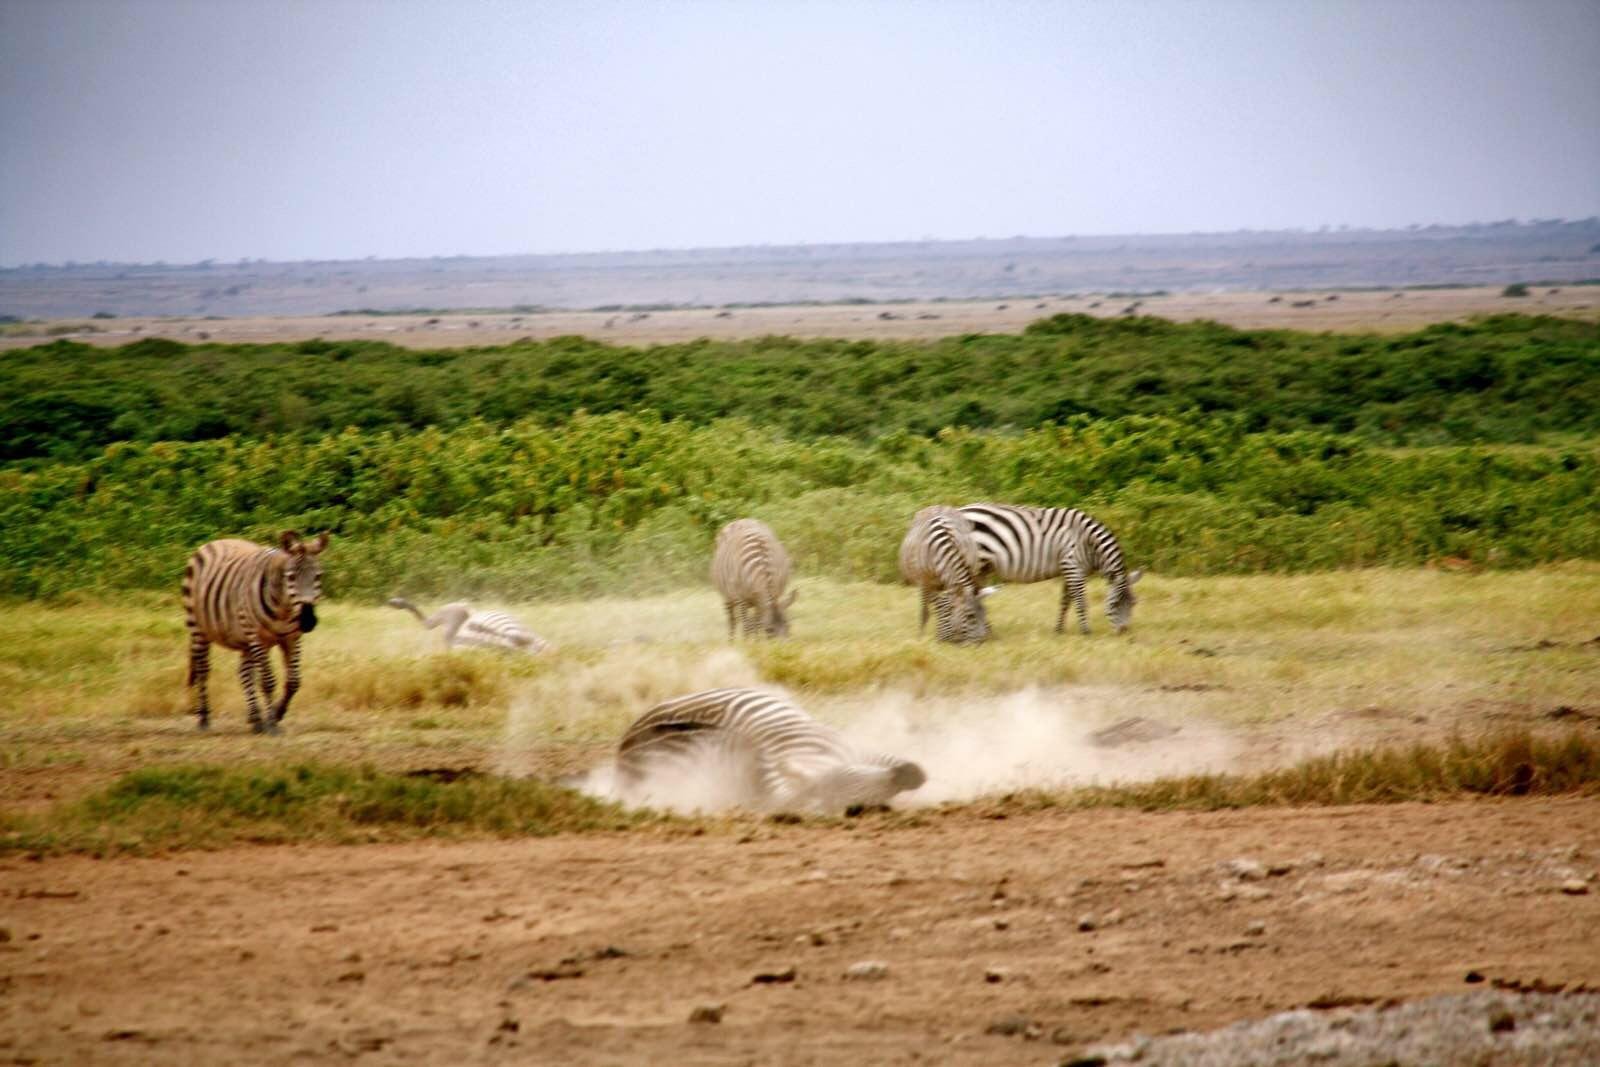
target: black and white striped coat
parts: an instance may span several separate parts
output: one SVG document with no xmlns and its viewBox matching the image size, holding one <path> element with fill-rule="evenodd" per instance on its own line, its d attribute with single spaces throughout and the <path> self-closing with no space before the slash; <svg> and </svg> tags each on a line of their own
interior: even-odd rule
<svg viewBox="0 0 1600 1067">
<path fill-rule="evenodd" d="M 411 612 L 428 629 L 443 628 L 442 637 L 445 648 L 480 647 L 538 653 L 550 648 L 549 644 L 513 616 L 505 612 L 489 610 L 475 611 L 466 602 L 454 602 L 443 606 L 432 615 L 427 617 L 409 601 L 396 597 L 387 601 L 387 605 Z"/>
<path fill-rule="evenodd" d="M 731 640 L 740 628 L 748 638 L 760 631 L 771 637 L 788 636 L 787 610 L 796 599 L 797 591 L 791 591 L 786 598 L 782 593 L 790 578 L 790 560 L 782 544 L 767 524 L 752 518 L 743 518 L 724 524 L 717 536 L 710 572 L 712 582 L 724 601 Z"/>
<path fill-rule="evenodd" d="M 730 688 L 696 693 L 660 703 L 643 714 L 626 731 L 619 746 L 615 770 L 617 788 L 622 797 L 646 803 L 652 799 L 652 784 L 679 781 L 683 775 L 718 774 L 728 776 L 723 792 L 735 805 L 761 811 L 839 813 L 856 806 L 885 804 L 897 793 L 918 788 L 927 780 L 921 768 L 906 759 L 860 753 L 838 733 L 780 696 L 750 689 Z"/>
<path fill-rule="evenodd" d="M 1142 571 L 1128 572 L 1118 540 L 1105 525 L 1079 509 L 1005 505 L 981 503 L 968 505 L 960 509 L 972 526 L 984 573 L 991 573 L 1000 580 L 1028 583 L 1063 578 L 1063 592 L 1055 631 L 1063 632 L 1069 605 L 1075 607 L 1081 633 L 1089 633 L 1085 595 L 1087 577 L 1100 572 L 1108 581 L 1107 615 L 1118 634 L 1128 627 L 1137 599 L 1131 588 L 1141 577 Z"/>
<path fill-rule="evenodd" d="M 945 506 L 930 506 L 916 513 L 900 548 L 899 562 L 902 579 L 919 588 L 920 600 L 919 633 L 925 628 L 931 604 L 936 614 L 936 639 L 959 643 L 983 641 L 990 633 L 983 600 L 992 590 L 979 588 L 980 558 L 971 524 L 958 509 Z"/>
<path fill-rule="evenodd" d="M 276 548 L 236 539 L 213 540 L 197 549 L 186 564 L 182 588 L 189 642 L 188 686 L 196 691 L 194 709 L 200 730 L 208 729 L 210 714 L 207 684 L 211 644 L 241 652 L 239 675 L 245 694 L 250 725 L 255 732 L 275 732 L 300 684 L 300 637 L 317 626 L 315 606 L 321 595 L 321 554 L 329 544 L 327 532 L 308 542 L 293 531 L 284 531 Z M 280 648 L 287 672 L 282 698 L 273 703 L 276 684 L 270 665 L 270 650 Z M 262 698 L 268 707 L 263 717 Z"/>
</svg>

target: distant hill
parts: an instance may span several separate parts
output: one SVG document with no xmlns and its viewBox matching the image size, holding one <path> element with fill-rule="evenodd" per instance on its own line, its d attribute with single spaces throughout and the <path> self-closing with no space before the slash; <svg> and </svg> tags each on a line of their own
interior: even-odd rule
<svg viewBox="0 0 1600 1067">
<path fill-rule="evenodd" d="M 485 257 L 455 256 L 429 259 L 228 263 L 35 265 L 0 270 L 0 314 L 26 319 L 95 315 L 313 315 L 360 309 L 384 311 L 478 308 L 581 309 L 615 305 L 718 306 L 740 304 L 979 298 L 1098 291 L 1339 288 L 1500 284 L 1521 281 L 1566 283 L 1600 277 L 1600 217 L 1390 230 L 1256 231 L 1208 234 L 985 239 L 953 241 L 810 245 Z"/>
</svg>

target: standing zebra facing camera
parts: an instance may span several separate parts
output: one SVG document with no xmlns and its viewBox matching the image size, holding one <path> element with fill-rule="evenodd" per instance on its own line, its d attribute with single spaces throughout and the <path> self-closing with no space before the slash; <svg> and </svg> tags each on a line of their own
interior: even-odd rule
<svg viewBox="0 0 1600 1067">
<path fill-rule="evenodd" d="M 208 675 L 211 643 L 241 652 L 239 675 L 246 699 L 250 725 L 254 732 L 275 733 L 300 685 L 300 638 L 317 626 L 315 606 L 321 596 L 322 554 L 330 540 L 326 532 L 307 542 L 296 531 L 284 531 L 276 548 L 237 539 L 214 540 L 203 545 L 187 561 L 182 587 L 186 624 L 190 634 L 188 686 L 198 691 L 194 707 L 200 730 L 209 729 Z M 282 698 L 274 703 L 275 680 L 270 665 L 270 650 L 280 648 L 287 672 Z M 268 708 L 263 718 L 259 689 Z"/>
<path fill-rule="evenodd" d="M 641 715 L 623 735 L 616 758 L 615 781 L 623 796 L 650 800 L 652 786 L 669 794 L 681 791 L 688 778 L 713 787 L 736 806 L 771 812 L 841 813 L 859 806 L 886 804 L 897 793 L 918 788 L 927 780 L 918 764 L 894 757 L 860 753 L 836 731 L 778 695 L 748 689 L 730 688 L 697 693 L 662 702 Z M 720 781 L 704 782 L 705 777 L 720 777 Z"/>
<path fill-rule="evenodd" d="M 388 600 L 386 605 L 411 612 L 426 629 L 443 628 L 443 642 L 447 649 L 458 647 L 486 647 L 514 651 L 523 651 L 538 654 L 551 646 L 509 613 L 489 610 L 476 612 L 466 602 L 454 602 L 443 606 L 431 616 L 426 616 L 408 600 L 396 597 Z"/>
<path fill-rule="evenodd" d="M 972 504 L 959 509 L 972 525 L 983 569 L 1000 580 L 1028 583 L 1063 578 L 1064 584 L 1055 632 L 1063 633 L 1069 605 L 1075 608 L 1080 631 L 1089 634 L 1085 596 L 1086 579 L 1096 572 L 1108 579 L 1107 616 L 1119 635 L 1128 627 L 1137 598 L 1131 588 L 1142 577 L 1142 571 L 1126 571 L 1124 556 L 1116 538 L 1104 524 L 1079 509 L 986 504 Z"/>
<path fill-rule="evenodd" d="M 945 506 L 931 506 L 917 512 L 900 548 L 899 565 L 904 582 L 919 587 L 920 599 L 919 633 L 925 629 L 931 604 L 936 614 L 936 639 L 957 643 L 979 643 L 991 634 L 983 601 L 994 589 L 978 587 L 980 560 L 970 521 L 957 509 Z"/>
<path fill-rule="evenodd" d="M 754 637 L 759 630 L 769 637 L 783 637 L 788 635 L 787 611 L 798 595 L 794 589 L 785 597 L 783 591 L 790 578 L 790 560 L 781 542 L 766 524 L 753 518 L 743 518 L 726 523 L 718 533 L 710 571 L 711 581 L 723 599 L 728 618 L 729 640 L 741 629 L 746 637 Z"/>
</svg>

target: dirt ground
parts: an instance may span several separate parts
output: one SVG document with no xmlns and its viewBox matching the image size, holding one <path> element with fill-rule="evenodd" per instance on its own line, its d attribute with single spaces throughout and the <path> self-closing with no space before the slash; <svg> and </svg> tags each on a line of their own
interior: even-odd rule
<svg viewBox="0 0 1600 1067">
<path fill-rule="evenodd" d="M 433 315 L 138 319 L 128 318 L 89 323 L 83 319 L 34 324 L 0 336 L 0 350 L 40 344 L 58 335 L 97 345 L 121 345 L 150 335 L 191 342 L 262 343 L 320 338 L 381 340 L 408 347 L 435 348 L 498 344 L 576 334 L 624 345 L 671 343 L 701 338 L 740 339 L 772 334 L 805 337 L 863 339 L 929 339 L 968 332 L 1018 333 L 1036 319 L 1070 311 L 1111 318 L 1128 312 L 1182 321 L 1207 318 L 1242 328 L 1398 332 L 1438 323 L 1509 311 L 1600 320 L 1600 286 L 1538 287 L 1525 299 L 1504 298 L 1499 287 L 1368 292 L 1186 293 L 1136 299 L 1088 295 L 993 301 L 954 301 L 876 305 L 793 306 L 724 310 L 703 309 L 644 312 L 554 311 L 524 314 L 467 312 Z M 70 326 L 88 324 L 95 332 L 61 333 Z"/>
<path fill-rule="evenodd" d="M 7 858 L 0 866 L 0 1061 L 19 1063 L 535 1062 L 540 1063 L 1052 1063 L 1099 1040 L 1216 1026 L 1293 1007 L 1378 1002 L 1469 990 L 1469 972 L 1493 982 L 1600 985 L 1600 798 L 1200 814 L 1046 813 L 994 821 L 978 811 L 927 815 L 920 826 L 891 828 L 869 818 L 840 827 L 753 823 L 702 836 L 629 835 L 401 846 L 258 848 L 129 860 Z M 888 967 L 878 979 L 847 979 L 847 968 L 874 960 Z M 696 1007 L 723 1005 L 720 1023 L 689 1022 Z"/>
</svg>

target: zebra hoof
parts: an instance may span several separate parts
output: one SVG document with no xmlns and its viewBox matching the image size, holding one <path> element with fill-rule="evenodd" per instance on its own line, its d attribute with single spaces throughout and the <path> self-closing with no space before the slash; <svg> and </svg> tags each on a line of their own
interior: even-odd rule
<svg viewBox="0 0 1600 1067">
<path fill-rule="evenodd" d="M 197 725 L 198 732 L 208 732 L 210 728 L 210 724 L 208 718 L 199 718 Z"/>
</svg>

